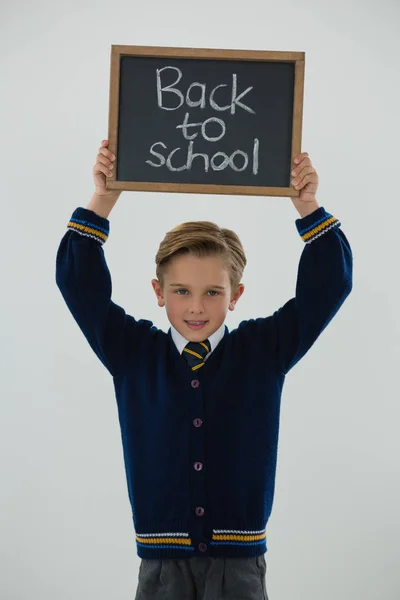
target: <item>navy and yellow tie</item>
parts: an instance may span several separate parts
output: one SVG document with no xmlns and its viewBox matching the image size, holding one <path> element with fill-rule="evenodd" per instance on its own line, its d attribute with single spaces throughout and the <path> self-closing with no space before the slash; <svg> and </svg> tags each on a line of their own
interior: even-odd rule
<svg viewBox="0 0 400 600">
<path fill-rule="evenodd" d="M 201 342 L 189 342 L 185 347 L 183 351 L 183 355 L 188 363 L 191 369 L 195 371 L 205 365 L 204 357 L 211 351 L 209 339 L 207 339 Z"/>
</svg>

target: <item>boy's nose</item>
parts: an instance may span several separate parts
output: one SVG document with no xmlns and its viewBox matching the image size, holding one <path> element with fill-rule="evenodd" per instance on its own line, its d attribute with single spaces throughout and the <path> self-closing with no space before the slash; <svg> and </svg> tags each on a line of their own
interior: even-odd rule
<svg viewBox="0 0 400 600">
<path fill-rule="evenodd" d="M 199 313 L 203 312 L 203 308 L 202 301 L 201 299 L 195 300 L 197 299 L 192 299 L 192 301 L 190 304 L 190 312 L 193 313 Z"/>
<path fill-rule="evenodd" d="M 204 314 L 204 311 L 200 310 L 192 310 L 194 311 L 190 311 L 190 319 L 191 317 L 194 321 L 196 318 L 201 319 Z"/>
</svg>

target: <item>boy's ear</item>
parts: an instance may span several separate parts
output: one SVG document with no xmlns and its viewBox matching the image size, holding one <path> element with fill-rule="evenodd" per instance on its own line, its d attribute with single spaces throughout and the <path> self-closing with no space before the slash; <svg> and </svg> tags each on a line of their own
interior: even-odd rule
<svg viewBox="0 0 400 600">
<path fill-rule="evenodd" d="M 151 283 L 154 290 L 157 294 L 162 294 L 162 291 L 160 282 L 156 279 L 152 279 Z"/>
<path fill-rule="evenodd" d="M 164 305 L 163 291 L 162 291 L 160 282 L 156 279 L 152 279 L 151 283 L 156 295 L 158 302 L 159 307 L 163 307 Z"/>
<path fill-rule="evenodd" d="M 244 284 L 239 284 L 239 285 L 236 292 L 232 297 L 230 302 L 229 309 L 233 311 L 237 302 L 243 293 L 245 288 Z"/>
</svg>

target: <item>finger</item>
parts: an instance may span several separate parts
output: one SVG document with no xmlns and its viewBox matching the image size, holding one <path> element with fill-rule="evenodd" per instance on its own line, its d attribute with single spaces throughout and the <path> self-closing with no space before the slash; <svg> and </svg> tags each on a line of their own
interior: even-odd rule
<svg viewBox="0 0 400 600">
<path fill-rule="evenodd" d="M 313 168 L 313 166 L 310 160 L 311 159 L 305 158 L 299 165 L 295 166 L 295 167 L 291 173 L 292 178 L 298 177 L 298 176 L 302 171 L 305 168 Z"/>
<path fill-rule="evenodd" d="M 307 152 L 303 152 L 296 157 L 295 156 L 294 163 L 297 164 L 301 162 L 303 158 L 305 158 L 309 156 Z"/>
<path fill-rule="evenodd" d="M 99 153 L 97 157 L 97 162 L 105 165 L 108 167 L 113 168 L 113 162 L 103 154 Z"/>
<path fill-rule="evenodd" d="M 303 177 L 308 174 L 311 173 L 315 172 L 314 168 L 310 166 L 306 166 L 303 168 L 298 168 L 293 172 L 295 175 L 292 180 L 292 184 L 296 184 L 302 181 Z"/>
<path fill-rule="evenodd" d="M 114 171 L 107 166 L 103 164 L 98 162 L 94 167 L 93 172 L 94 170 L 94 174 L 98 173 L 102 173 L 107 176 L 112 176 L 113 172 Z"/>
<path fill-rule="evenodd" d="M 101 145 L 99 149 L 99 151 L 107 156 L 112 160 L 115 160 L 115 154 L 114 154 L 109 150 L 105 147 L 109 145 L 109 140 L 102 140 Z"/>
<path fill-rule="evenodd" d="M 300 164 L 295 167 L 291 173 L 291 175 L 292 179 L 296 178 L 299 179 L 299 175 L 307 168 L 308 169 L 312 169 L 314 168 L 309 159 L 304 159 Z"/>
<path fill-rule="evenodd" d="M 299 169 L 301 169 L 305 166 L 312 166 L 311 159 L 308 157 L 304 157 L 300 162 L 294 165 L 293 170 L 297 173 L 299 173 Z"/>
<path fill-rule="evenodd" d="M 318 177 L 316 173 L 312 173 L 305 176 L 300 183 L 296 184 L 294 187 L 299 190 L 304 188 L 307 184 L 311 183 L 312 184 L 318 184 Z"/>
<path fill-rule="evenodd" d="M 99 154 L 101 154 L 107 157 L 111 160 L 114 161 L 115 159 L 115 155 L 109 150 L 105 148 L 100 148 L 99 150 Z"/>
</svg>

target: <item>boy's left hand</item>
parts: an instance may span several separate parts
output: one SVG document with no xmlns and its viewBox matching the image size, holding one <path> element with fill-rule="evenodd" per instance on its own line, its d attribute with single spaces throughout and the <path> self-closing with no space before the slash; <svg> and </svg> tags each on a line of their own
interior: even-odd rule
<svg viewBox="0 0 400 600">
<path fill-rule="evenodd" d="M 307 152 L 303 152 L 295 158 L 291 175 L 291 184 L 296 190 L 300 190 L 300 193 L 298 197 L 291 197 L 292 202 L 300 214 L 301 217 L 306 216 L 318 208 L 318 203 L 316 198 L 316 194 L 319 182 L 318 175 L 315 169 L 312 165 L 311 161 Z"/>
</svg>

